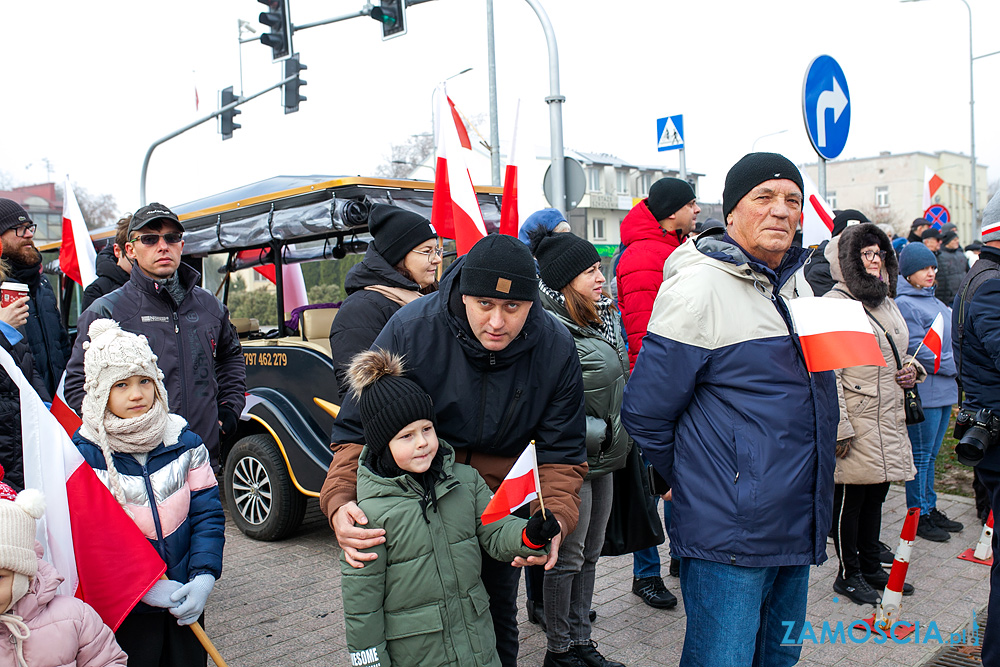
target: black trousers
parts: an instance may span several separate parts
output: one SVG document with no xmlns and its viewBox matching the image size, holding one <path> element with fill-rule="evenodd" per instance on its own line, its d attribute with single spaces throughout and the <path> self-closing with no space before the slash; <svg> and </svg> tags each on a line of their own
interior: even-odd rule
<svg viewBox="0 0 1000 667">
<path fill-rule="evenodd" d="M 1000 664 L 1000 537 L 995 530 L 992 540 L 992 546 L 994 553 L 994 558 L 990 573 L 990 591 L 988 607 L 988 616 L 984 636 L 982 650 L 982 660 L 984 665 L 995 665 Z M 978 478 L 987 491 L 995 517 L 1000 509 L 1000 472 L 977 467 Z"/>
<path fill-rule="evenodd" d="M 861 572 L 875 572 L 881 568 L 879 557 L 880 546 L 881 510 L 889 488 L 888 481 L 879 484 L 863 485 L 835 484 L 833 516 L 833 539 L 840 562 L 840 576 L 845 579 Z"/>
<path fill-rule="evenodd" d="M 132 613 L 127 616 L 115 634 L 116 639 L 123 651 L 127 654 L 129 667 L 194 667 L 207 665 L 207 654 L 190 627 L 177 625 L 177 619 L 167 610 L 148 613 Z M 199 620 L 204 628 L 204 614 Z"/>
<path fill-rule="evenodd" d="M 502 667 L 517 667 L 518 647 L 517 604 L 518 586 L 521 572 L 519 568 L 512 567 L 509 561 L 497 561 L 490 557 L 486 552 L 482 552 L 482 580 L 490 598 L 490 607 L 497 643 L 497 649 Z"/>
</svg>

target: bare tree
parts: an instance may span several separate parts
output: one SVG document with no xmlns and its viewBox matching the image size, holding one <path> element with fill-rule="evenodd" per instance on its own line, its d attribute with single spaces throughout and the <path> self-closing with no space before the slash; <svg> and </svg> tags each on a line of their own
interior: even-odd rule
<svg viewBox="0 0 1000 667">
<path fill-rule="evenodd" d="M 73 190 L 85 221 L 89 229 L 97 229 L 115 224 L 120 216 L 118 206 L 113 195 L 107 194 L 94 194 L 74 181 Z M 62 186 L 57 185 L 57 190 L 61 196 L 65 198 Z"/>
<path fill-rule="evenodd" d="M 16 179 L 10 173 L 5 170 L 0 170 L 0 190 L 11 190 L 19 185 Z"/>
<path fill-rule="evenodd" d="M 378 176 L 388 178 L 404 178 L 410 175 L 416 167 L 421 166 L 427 158 L 434 153 L 434 139 L 432 133 L 411 135 L 404 143 L 391 145 L 390 154 L 386 159 L 385 164 L 377 166 L 374 173 Z"/>
</svg>

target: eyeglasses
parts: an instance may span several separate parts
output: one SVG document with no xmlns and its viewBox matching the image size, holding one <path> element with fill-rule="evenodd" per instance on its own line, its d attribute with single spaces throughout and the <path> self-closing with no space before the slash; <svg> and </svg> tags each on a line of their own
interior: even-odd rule
<svg viewBox="0 0 1000 667">
<path fill-rule="evenodd" d="M 182 242 L 182 232 L 169 232 L 164 234 L 143 234 L 133 238 L 131 242 L 134 244 L 136 241 L 140 241 L 144 246 L 156 246 L 159 242 L 160 238 L 163 238 L 167 244 L 173 245 Z"/>
<path fill-rule="evenodd" d="M 438 247 L 428 250 L 419 250 L 415 249 L 410 252 L 423 255 L 430 261 L 435 257 L 442 258 L 444 253 L 444 247 Z"/>
<path fill-rule="evenodd" d="M 861 252 L 862 257 L 869 262 L 873 262 L 877 254 L 881 261 L 885 259 L 887 253 L 883 250 L 877 251 L 867 250 Z"/>
<path fill-rule="evenodd" d="M 24 237 L 29 234 L 33 234 L 37 228 L 37 224 L 31 223 L 27 223 L 18 226 L 14 228 L 16 236 L 20 237 Z"/>
</svg>

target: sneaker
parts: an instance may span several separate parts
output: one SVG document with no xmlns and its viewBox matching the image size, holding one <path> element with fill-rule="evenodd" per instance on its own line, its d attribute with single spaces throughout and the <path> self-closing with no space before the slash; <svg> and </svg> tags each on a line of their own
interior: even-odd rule
<svg viewBox="0 0 1000 667">
<path fill-rule="evenodd" d="M 606 659 L 597 649 L 597 643 L 591 640 L 589 644 L 572 646 L 571 652 L 575 652 L 580 661 L 588 667 L 624 667 L 626 666 L 622 663 Z"/>
<path fill-rule="evenodd" d="M 680 566 L 680 559 L 671 557 L 669 567 L 669 575 L 675 578 L 679 578 Z"/>
<path fill-rule="evenodd" d="M 632 592 L 642 598 L 643 602 L 649 606 L 659 609 L 673 609 L 677 604 L 677 599 L 665 586 L 661 577 L 657 576 L 652 576 L 639 579 L 633 579 Z"/>
<path fill-rule="evenodd" d="M 934 508 L 929 511 L 929 516 L 934 525 L 950 533 L 956 533 L 962 531 L 964 527 L 962 523 L 949 519 L 946 515 L 935 508 Z"/>
<path fill-rule="evenodd" d="M 880 568 L 875 573 L 862 573 L 863 578 L 868 582 L 871 587 L 877 591 L 883 591 L 888 583 L 890 575 Z M 908 583 L 903 583 L 902 595 L 907 596 L 914 594 L 914 587 Z"/>
<path fill-rule="evenodd" d="M 880 551 L 879 556 L 880 562 L 884 565 L 892 565 L 894 558 L 894 552 L 884 542 L 879 542 Z"/>
<path fill-rule="evenodd" d="M 545 656 L 543 663 L 543 667 L 588 667 L 585 663 L 581 661 L 576 652 L 572 650 L 560 653 L 547 650 Z"/>
<path fill-rule="evenodd" d="M 845 580 L 839 573 L 833 586 L 833 590 L 846 596 L 858 605 L 876 605 L 880 603 L 881 597 L 879 593 L 872 588 L 860 573 L 855 574 Z"/>
<path fill-rule="evenodd" d="M 917 536 L 930 541 L 939 542 L 947 542 L 950 538 L 950 534 L 946 531 L 935 524 L 929 515 L 919 517 L 917 532 Z"/>
</svg>

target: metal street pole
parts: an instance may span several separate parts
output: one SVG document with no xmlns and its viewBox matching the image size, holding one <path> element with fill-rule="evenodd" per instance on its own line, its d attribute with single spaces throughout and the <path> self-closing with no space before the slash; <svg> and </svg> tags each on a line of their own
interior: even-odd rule
<svg viewBox="0 0 1000 667">
<path fill-rule="evenodd" d="M 980 227 L 978 223 L 977 206 L 977 167 L 975 143 L 974 85 L 974 75 L 973 36 L 972 9 L 966 0 L 961 0 L 968 10 L 969 20 L 969 59 L 970 81 L 970 105 L 971 165 L 972 169 L 971 180 L 972 184 L 971 197 L 972 218 L 971 223 L 971 234 L 978 239 L 980 235 Z"/>
<path fill-rule="evenodd" d="M 497 105 L 496 68 L 493 7 L 493 0 L 486 0 L 487 14 L 488 75 L 489 83 L 490 142 L 490 149 L 492 186 L 502 186 L 500 164 L 498 116 Z"/>
<path fill-rule="evenodd" d="M 550 145 L 552 186 L 553 206 L 566 215 L 566 192 L 562 119 L 562 104 L 566 101 L 559 91 L 559 74 L 558 51 L 553 27 L 544 9 L 537 0 L 525 0 L 535 12 L 541 22 L 547 42 L 549 61 L 550 94 L 545 98 L 550 110 Z"/>
</svg>

